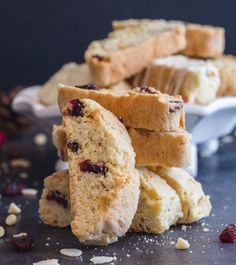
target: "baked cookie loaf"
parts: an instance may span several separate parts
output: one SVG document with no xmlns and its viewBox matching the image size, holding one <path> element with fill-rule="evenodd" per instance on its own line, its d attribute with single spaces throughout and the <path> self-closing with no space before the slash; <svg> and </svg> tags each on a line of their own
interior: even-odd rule
<svg viewBox="0 0 236 265">
<path fill-rule="evenodd" d="M 212 207 L 210 202 L 210 198 L 204 194 L 201 184 L 188 174 L 185 170 L 178 168 L 151 167 L 153 168 L 149 168 L 162 177 L 176 192 L 179 195 L 181 202 L 183 214 L 183 217 L 178 220 L 178 223 L 191 223 L 201 219 L 201 218 L 209 216 Z"/>
<path fill-rule="evenodd" d="M 191 135 L 184 130 L 168 131 L 159 132 L 144 130 L 136 130 L 131 128 L 127 130 L 132 141 L 132 144 L 136 154 L 136 165 L 139 166 L 157 165 L 161 165 L 169 167 L 186 167 L 190 166 L 191 162 Z"/>
<path fill-rule="evenodd" d="M 186 132 L 187 131 L 182 130 L 159 132 L 144 130 L 138 130 L 130 128 L 128 132 L 131 139 L 134 150 L 136 154 L 136 166 L 159 165 L 174 167 L 188 167 L 191 163 L 191 135 Z M 65 131 L 63 127 L 54 125 L 53 130 L 53 141 L 57 149 L 58 155 L 62 160 L 66 161 L 68 160 L 66 142 L 67 144 L 67 137 Z"/>
<path fill-rule="evenodd" d="M 162 233 L 170 228 L 170 226 L 176 224 L 177 220 L 183 217 L 180 200 L 178 196 L 174 190 L 162 178 L 150 171 L 144 168 L 139 168 L 138 170 L 140 178 L 140 196 L 139 201 L 138 208 L 132 223 L 131 227 L 131 231 L 139 232 L 158 233 L 156 234 Z"/>
<path fill-rule="evenodd" d="M 66 86 L 59 88 L 59 96 L 58 100 L 60 109 L 64 108 L 68 101 L 77 98 L 88 98 L 96 101 L 104 107 L 112 112 L 121 119 L 123 123 L 126 127 L 137 128 L 141 128 L 158 131 L 167 130 L 165 131 L 174 130 L 185 127 L 184 118 L 183 102 L 181 96 L 171 96 L 161 93 L 154 88 L 146 87 L 136 88 L 132 90 L 124 88 L 100 89 L 96 90 Z"/>
<path fill-rule="evenodd" d="M 140 27 L 126 28 L 114 31 L 109 34 L 108 38 L 101 40 L 92 42 L 88 47 L 85 53 L 85 59 L 89 66 L 94 82 L 100 86 L 108 86 L 128 78 L 142 70 L 155 58 L 174 54 L 184 49 L 186 45 L 185 34 L 185 27 L 181 24 L 183 23 L 162 21 L 148 27 L 138 26 Z"/>
<path fill-rule="evenodd" d="M 52 226 L 61 227 L 65 227 L 70 225 L 71 219 L 70 207 L 69 188 L 69 178 L 68 171 L 58 172 L 54 173 L 46 178 L 45 177 L 44 183 L 44 187 L 39 204 L 39 214 L 41 219 L 44 223 Z"/>
<path fill-rule="evenodd" d="M 214 58 L 218 57 L 223 54 L 225 46 L 225 32 L 224 28 L 220 27 L 215 27 L 207 25 L 202 25 L 183 22 L 177 21 L 169 21 L 169 23 L 182 23 L 186 28 L 186 46 L 182 53 L 187 56 L 191 57 L 210 58 Z M 158 20 L 142 19 L 138 20 L 134 19 L 127 19 L 129 20 L 117 21 L 112 22 L 113 29 L 117 30 L 128 28 L 134 28 L 142 26 L 146 28 L 149 27 L 155 27 L 155 24 L 162 23 L 166 22 L 163 20 Z"/>
<path fill-rule="evenodd" d="M 222 96 L 235 96 L 236 94 L 236 58 L 235 56 L 225 55 L 213 60 L 209 61 L 214 64 L 218 69 L 220 74 L 221 84 L 217 94 L 217 96 L 221 97 Z"/>
<path fill-rule="evenodd" d="M 126 233 L 130 226 L 132 220 L 137 208 L 139 195 L 139 179 L 138 174 L 135 168 L 135 154 L 132 147 L 130 138 L 123 124 L 109 111 L 105 109 L 95 101 L 87 99 L 75 99 L 68 102 L 68 103 L 62 112 L 63 116 L 63 126 L 66 133 L 67 143 L 67 153 L 69 165 L 69 179 L 72 221 L 71 224 L 72 231 L 81 242 L 88 245 L 105 245 L 113 242 Z"/>
<path fill-rule="evenodd" d="M 83 85 L 92 83 L 92 80 L 89 68 L 87 64 L 77 64 L 73 62 L 71 62 L 66 64 L 54 74 L 50 77 L 50 78 L 42 87 L 39 91 L 38 98 L 39 96 L 39 101 L 43 104 L 49 106 L 53 105 L 57 105 L 58 97 L 58 88 L 59 84 L 65 84 L 73 86 L 77 84 Z M 131 89 L 131 88 L 127 82 L 123 81 L 119 83 L 114 85 L 113 85 L 117 90 L 121 89 Z"/>
<path fill-rule="evenodd" d="M 155 59 L 150 66 L 141 73 L 134 77 L 133 82 L 133 86 L 152 86 L 158 88 L 163 93 L 167 93 L 171 95 L 181 95 L 184 101 L 189 103 L 206 104 L 216 98 L 216 94 L 220 87 L 220 78 L 219 71 L 216 66 L 209 62 L 203 60 L 191 59 L 181 55 L 174 56 L 170 56 L 165 58 Z"/>
</svg>

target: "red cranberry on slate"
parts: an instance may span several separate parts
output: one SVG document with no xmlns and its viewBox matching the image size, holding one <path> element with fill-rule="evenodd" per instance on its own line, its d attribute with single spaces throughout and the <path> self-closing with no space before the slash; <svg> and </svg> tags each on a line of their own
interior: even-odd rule
<svg viewBox="0 0 236 265">
<path fill-rule="evenodd" d="M 69 101 L 70 105 L 70 107 L 68 109 L 68 113 L 69 115 L 79 117 L 77 116 L 83 117 L 84 115 L 84 111 L 83 111 L 85 106 L 84 105 L 82 101 L 78 99 L 76 99 Z"/>
<path fill-rule="evenodd" d="M 103 164 L 105 163 L 96 163 L 90 162 L 92 161 L 88 159 L 86 160 L 85 160 L 79 164 L 80 168 L 81 171 L 84 172 L 89 172 L 89 173 L 91 172 L 96 174 L 100 174 L 105 176 L 107 171 L 108 171 L 108 168 Z"/>
<path fill-rule="evenodd" d="M 21 183 L 10 183 L 12 184 L 8 184 L 3 190 L 2 195 L 5 196 L 10 196 L 21 195 L 23 189 L 26 188 L 25 184 Z"/>
<path fill-rule="evenodd" d="M 2 131 L 0 131 L 0 147 L 4 144 L 6 140 L 6 136 L 4 132 Z"/>
<path fill-rule="evenodd" d="M 28 250 L 33 246 L 34 240 L 31 235 L 28 235 L 19 237 L 15 238 L 13 237 L 10 239 L 6 239 L 5 242 L 10 245 L 14 247 L 16 249 L 20 251 L 26 251 Z"/>
<path fill-rule="evenodd" d="M 229 224 L 222 232 L 219 237 L 220 241 L 224 243 L 233 243 L 236 239 L 236 224 Z"/>
</svg>

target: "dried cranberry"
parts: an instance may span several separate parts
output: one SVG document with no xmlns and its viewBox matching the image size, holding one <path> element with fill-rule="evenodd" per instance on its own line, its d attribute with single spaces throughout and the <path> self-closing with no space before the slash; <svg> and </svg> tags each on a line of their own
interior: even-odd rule
<svg viewBox="0 0 236 265">
<path fill-rule="evenodd" d="M 4 132 L 0 131 L 0 147 L 4 144 L 6 140 L 6 136 Z"/>
<path fill-rule="evenodd" d="M 171 113 L 175 112 L 183 107 L 183 102 L 179 101 L 175 100 L 177 101 L 171 100 L 173 101 L 169 101 L 170 104 L 171 102 L 169 109 L 170 113 Z"/>
<path fill-rule="evenodd" d="M 83 89 L 92 90 L 96 90 L 97 88 L 97 86 L 96 85 L 91 83 L 92 84 L 80 85 L 76 85 L 75 87 Z"/>
<path fill-rule="evenodd" d="M 108 169 L 104 164 L 103 162 L 97 163 L 90 162 L 92 161 L 88 159 L 86 160 L 85 160 L 79 164 L 80 168 L 81 171 L 84 172 L 89 172 L 89 173 L 91 172 L 97 174 L 101 174 L 105 176 L 107 171 L 108 171 Z"/>
<path fill-rule="evenodd" d="M 21 194 L 23 189 L 26 188 L 25 184 L 21 183 L 10 183 L 12 184 L 8 184 L 3 190 L 2 195 L 5 196 L 12 196 L 19 195 Z"/>
<path fill-rule="evenodd" d="M 223 230 L 219 237 L 220 241 L 224 243 L 233 243 L 236 239 L 236 224 L 230 224 L 226 227 L 227 228 Z"/>
<path fill-rule="evenodd" d="M 59 192 L 55 190 L 56 191 L 51 191 L 51 192 L 47 194 L 46 199 L 50 201 L 53 200 L 51 201 L 56 201 L 57 203 L 62 205 L 65 208 L 69 207 L 68 206 L 68 202 L 66 198 L 66 196 Z"/>
<path fill-rule="evenodd" d="M 72 152 L 76 152 L 80 149 L 80 145 L 75 141 L 70 141 L 67 145 L 67 146 Z"/>
<path fill-rule="evenodd" d="M 92 57 L 97 59 L 99 61 L 103 61 L 104 59 L 104 57 L 99 55 L 93 55 Z"/>
<path fill-rule="evenodd" d="M 70 104 L 70 106 L 68 110 L 68 114 L 72 116 L 77 116 L 75 117 L 79 116 L 83 117 L 84 115 L 84 107 L 85 107 L 82 101 L 78 99 L 74 99 L 69 102 Z"/>
<path fill-rule="evenodd" d="M 138 87 L 133 90 L 136 92 L 150 94 L 157 94 L 157 92 L 155 88 L 143 86 L 144 87 Z"/>
<path fill-rule="evenodd" d="M 33 246 L 34 240 L 31 235 L 25 235 L 27 236 L 16 237 L 18 238 L 13 238 L 5 240 L 6 243 L 11 245 L 17 249 L 17 250 L 21 251 L 25 251 L 29 249 Z"/>
</svg>

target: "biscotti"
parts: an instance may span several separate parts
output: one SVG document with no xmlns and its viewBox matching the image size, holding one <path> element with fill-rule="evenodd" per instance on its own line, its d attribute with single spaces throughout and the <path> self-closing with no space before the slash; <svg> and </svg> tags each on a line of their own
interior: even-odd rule
<svg viewBox="0 0 236 265">
<path fill-rule="evenodd" d="M 188 174 L 185 170 L 178 168 L 174 168 L 152 167 L 154 168 L 149 168 L 159 175 L 176 191 L 180 198 L 183 212 L 183 218 L 178 219 L 178 223 L 191 223 L 201 219 L 201 218 L 209 216 L 212 207 L 210 201 L 209 197 L 204 194 L 201 184 Z"/>
<path fill-rule="evenodd" d="M 40 103 L 49 106 L 53 105 L 57 105 L 58 93 L 58 88 L 59 84 L 65 84 L 73 86 L 78 85 L 76 84 L 84 85 L 92 83 L 92 80 L 88 65 L 84 63 L 85 64 L 77 64 L 73 62 L 71 62 L 66 64 L 54 74 L 50 77 L 50 78 L 42 87 L 39 91 L 38 95 Z M 114 85 L 117 89 L 130 88 L 129 84 L 127 82 L 123 81 L 119 83 Z"/>
<path fill-rule="evenodd" d="M 143 26 L 132 28 L 126 28 L 112 32 L 109 34 L 108 38 L 101 40 L 92 42 L 87 49 L 85 53 L 85 59 L 89 66 L 94 82 L 100 86 L 108 86 L 130 77 L 135 74 L 144 69 L 154 58 L 174 54 L 184 49 L 186 45 L 185 34 L 185 27 L 180 23 L 162 21 L 161 23 L 155 23 L 155 27 L 143 27 Z"/>
<path fill-rule="evenodd" d="M 71 219 L 71 212 L 69 190 L 69 178 L 68 171 L 63 171 L 61 172 L 57 172 L 45 178 L 44 183 L 44 187 L 39 204 L 39 214 L 41 219 L 45 224 L 58 227 L 65 227 L 70 225 Z"/>
<path fill-rule="evenodd" d="M 220 56 L 223 54 L 225 46 L 225 32 L 224 28 L 220 27 L 215 27 L 207 25 L 202 25 L 189 23 L 178 21 L 169 21 L 169 23 L 182 23 L 186 28 L 186 36 L 185 34 L 186 42 L 186 46 L 182 53 L 187 56 L 191 57 L 206 58 L 215 58 Z M 138 27 L 143 26 L 144 28 L 155 27 L 156 24 L 165 22 L 164 20 L 160 20 L 142 19 L 139 20 L 135 19 L 127 19 L 129 20 L 117 21 L 112 22 L 113 29 L 119 29 L 117 30 L 128 28 L 133 28 L 133 29 Z"/>
<path fill-rule="evenodd" d="M 185 127 L 184 118 L 183 102 L 181 96 L 171 96 L 163 94 L 156 90 L 148 87 L 136 88 L 133 90 L 122 88 L 124 89 L 119 89 L 115 88 L 111 89 L 103 89 L 93 90 L 89 89 L 65 86 L 59 88 L 59 96 L 58 100 L 60 109 L 64 108 L 68 101 L 77 98 L 88 98 L 96 101 L 104 107 L 112 112 L 121 119 L 121 120 L 126 127 L 137 128 L 159 131 L 165 130 L 166 131 L 179 129 Z"/>
<path fill-rule="evenodd" d="M 113 242 L 126 233 L 130 226 L 138 205 L 139 191 L 139 179 L 138 174 L 135 168 L 135 154 L 131 144 L 131 140 L 123 124 L 109 111 L 105 109 L 95 101 L 87 99 L 75 99 L 70 101 L 62 111 L 63 117 L 63 125 L 67 139 L 67 152 L 69 167 L 69 185 L 72 219 L 71 226 L 73 234 L 83 243 L 89 245 L 105 245 Z"/>
<path fill-rule="evenodd" d="M 181 95 L 184 101 L 189 103 L 206 104 L 210 102 L 216 98 L 216 94 L 220 87 L 220 76 L 219 71 L 213 63 L 197 59 L 190 59 L 181 55 L 177 55 L 175 56 L 170 56 L 165 58 L 155 59 L 150 65 L 150 66 L 141 73 L 134 77 L 133 82 L 133 86 L 152 86 L 158 88 L 162 93 L 166 93 L 172 95 Z"/>
<path fill-rule="evenodd" d="M 136 154 L 136 166 L 159 165 L 174 167 L 188 167 L 191 163 L 191 135 L 186 132 L 187 131 L 182 130 L 159 132 L 144 130 L 138 130 L 130 128 L 128 132 L 132 142 L 132 145 Z M 53 130 L 53 141 L 57 149 L 58 155 L 62 160 L 66 161 L 68 160 L 67 153 L 67 149 L 66 145 L 67 139 L 65 131 L 63 127 L 54 125 Z"/>
<path fill-rule="evenodd" d="M 169 167 L 186 167 L 190 166 L 191 162 L 191 135 L 184 130 L 168 131 L 159 132 L 144 130 L 136 130 L 131 128 L 127 130 L 132 141 L 132 144 L 136 154 L 136 165 L 139 166 L 157 165 L 161 165 Z"/>
<path fill-rule="evenodd" d="M 218 91 L 217 96 L 221 97 L 222 96 L 235 96 L 236 94 L 236 57 L 234 56 L 226 55 L 219 58 L 209 61 L 212 63 L 218 68 L 220 74 L 221 82 L 220 87 Z"/>
<path fill-rule="evenodd" d="M 150 171 L 144 168 L 138 169 L 140 180 L 140 191 L 141 189 L 137 212 L 136 213 L 131 226 L 131 231 L 138 232 L 142 232 L 155 233 L 159 234 L 169 229 L 172 225 L 176 224 L 177 220 L 181 218 L 183 214 L 182 212 L 180 200 L 178 196 L 174 190 L 162 178 Z"/>
</svg>

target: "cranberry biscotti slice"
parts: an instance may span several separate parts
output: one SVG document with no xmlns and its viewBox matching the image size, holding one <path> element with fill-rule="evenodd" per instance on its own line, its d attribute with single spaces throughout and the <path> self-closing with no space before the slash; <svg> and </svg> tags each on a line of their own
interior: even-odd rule
<svg viewBox="0 0 236 265">
<path fill-rule="evenodd" d="M 166 93 L 170 95 L 181 95 L 184 101 L 189 103 L 206 104 L 215 99 L 221 83 L 219 71 L 215 65 L 211 62 L 197 59 L 191 59 L 181 55 L 176 55 L 167 57 L 155 59 L 149 66 L 148 68 L 134 77 L 133 82 L 133 86 L 150 86 L 157 87 L 162 93 Z"/>
<path fill-rule="evenodd" d="M 135 129 L 127 129 L 132 142 L 132 145 L 136 154 L 136 166 L 144 166 L 159 165 L 173 167 L 186 167 L 190 166 L 191 162 L 191 135 L 184 130 L 168 131 L 158 132 L 145 130 Z M 53 130 L 53 142 L 57 148 L 58 156 L 64 161 L 68 161 L 66 144 L 67 142 L 67 137 L 64 128 L 61 126 L 54 125 Z"/>
<path fill-rule="evenodd" d="M 39 214 L 41 219 L 44 223 L 52 226 L 61 227 L 65 227 L 70 225 L 71 219 L 71 209 L 70 205 L 69 186 L 69 175 L 67 170 L 60 172 L 56 172 L 44 179 L 44 187 L 39 204 Z"/>
<path fill-rule="evenodd" d="M 59 88 L 59 96 L 58 101 L 61 112 L 69 101 L 78 98 L 88 98 L 96 101 L 104 107 L 112 112 L 121 119 L 124 125 L 131 128 L 139 128 L 158 131 L 165 131 L 174 130 L 185 127 L 185 118 L 183 106 L 183 101 L 181 96 L 171 96 L 161 93 L 155 89 L 150 87 L 138 87 L 134 89 L 119 88 L 107 89 L 91 89 L 90 85 L 87 86 L 79 87 L 64 86 Z"/>
<path fill-rule="evenodd" d="M 212 206 L 211 207 L 210 197 L 204 194 L 201 183 L 197 181 L 184 170 L 179 168 L 150 167 L 151 171 L 152 170 L 163 178 L 176 192 L 179 195 L 181 202 L 183 214 L 183 218 L 179 218 L 178 222 L 183 224 L 187 223 L 191 223 L 201 219 L 202 218 L 209 216 Z"/>
<path fill-rule="evenodd" d="M 135 154 L 132 147 L 130 138 L 125 127 L 111 112 L 105 109 L 95 101 L 87 99 L 74 99 L 68 103 L 62 112 L 63 116 L 63 126 L 66 134 L 67 144 L 67 151 L 69 166 L 69 184 L 72 220 L 71 225 L 72 231 L 82 243 L 92 245 L 105 245 L 113 242 L 126 233 L 129 228 L 137 208 L 139 195 L 139 179 L 138 174 L 135 168 Z"/>
<path fill-rule="evenodd" d="M 140 195 L 138 207 L 137 211 L 134 218 L 131 226 L 131 230 L 136 232 L 161 233 L 169 229 L 171 225 L 176 224 L 178 219 L 182 218 L 183 214 L 182 212 L 180 200 L 175 190 L 170 187 L 161 177 L 145 168 L 139 168 L 138 170 L 140 178 Z"/>
</svg>

